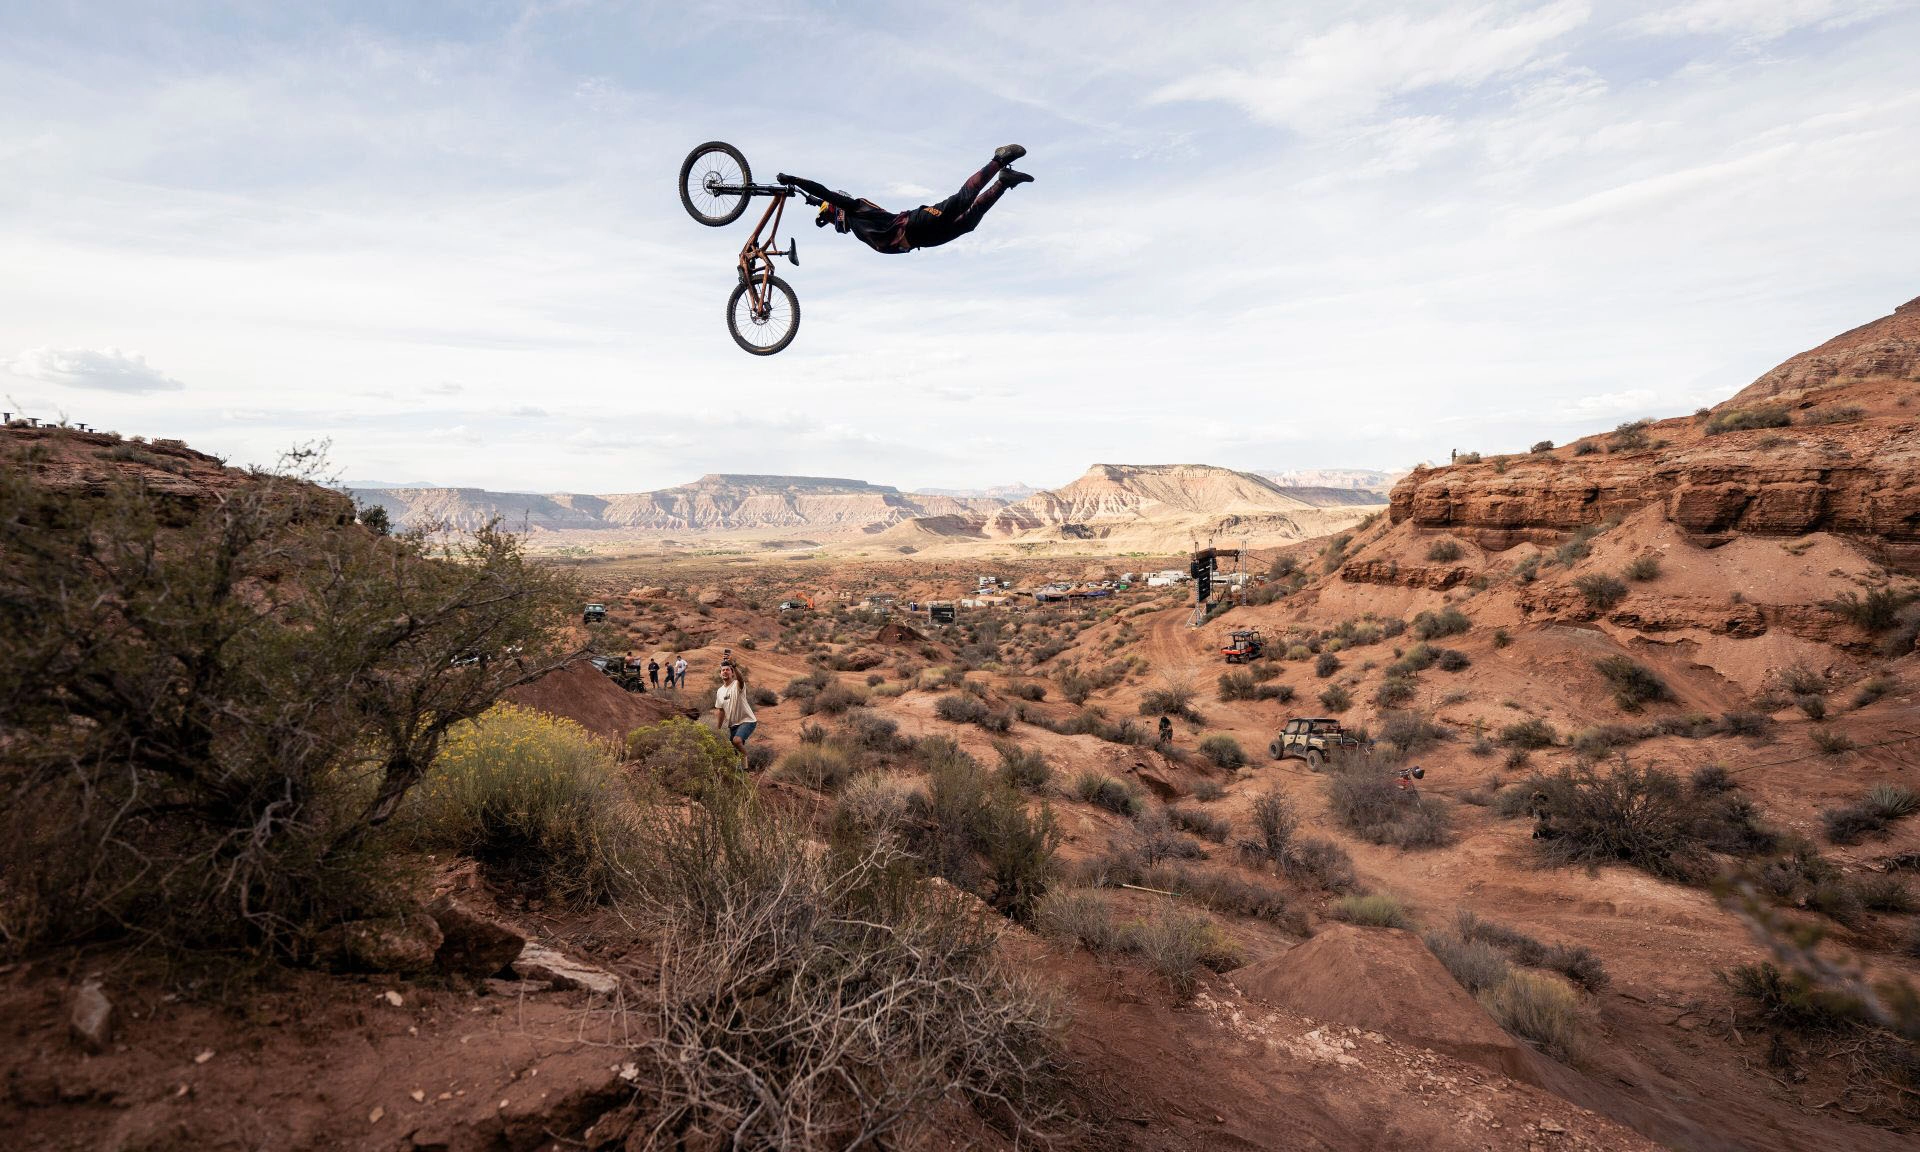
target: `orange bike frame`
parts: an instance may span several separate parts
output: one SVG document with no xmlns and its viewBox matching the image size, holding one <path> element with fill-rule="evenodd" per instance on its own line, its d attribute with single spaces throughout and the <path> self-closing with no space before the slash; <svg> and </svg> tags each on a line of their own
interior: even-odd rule
<svg viewBox="0 0 1920 1152">
<path fill-rule="evenodd" d="M 772 258 L 790 254 L 777 248 L 777 236 L 788 194 L 772 194 L 771 202 L 740 252 L 739 261 L 740 274 L 747 285 L 754 312 L 759 313 L 767 307 L 770 283 L 773 273 Z M 766 232 L 766 241 L 762 243 L 762 233 Z"/>
</svg>

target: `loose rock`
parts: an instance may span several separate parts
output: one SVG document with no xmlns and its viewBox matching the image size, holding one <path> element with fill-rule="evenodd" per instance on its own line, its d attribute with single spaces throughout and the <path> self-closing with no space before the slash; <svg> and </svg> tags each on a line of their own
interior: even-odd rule
<svg viewBox="0 0 1920 1152">
<path fill-rule="evenodd" d="M 112 1040 L 116 1023 L 116 1009 L 105 995 L 100 981 L 91 979 L 84 982 L 74 997 L 70 1018 L 70 1029 L 73 1039 L 86 1050 L 96 1054 L 104 1051 Z"/>
<path fill-rule="evenodd" d="M 525 945 L 525 937 L 511 928 L 479 913 L 451 896 L 441 896 L 426 909 L 442 934 L 442 942 L 435 956 L 435 965 L 442 971 L 464 975 L 477 979 L 494 976 L 511 964 Z"/>
</svg>

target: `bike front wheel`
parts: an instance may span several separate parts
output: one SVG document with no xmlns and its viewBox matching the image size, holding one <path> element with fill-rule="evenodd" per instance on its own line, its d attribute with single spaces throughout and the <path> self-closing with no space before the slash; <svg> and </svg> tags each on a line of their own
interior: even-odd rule
<svg viewBox="0 0 1920 1152">
<path fill-rule="evenodd" d="M 778 277 L 770 277 L 756 307 L 752 284 L 743 281 L 734 287 L 727 304 L 727 324 L 733 339 L 744 350 L 754 355 L 767 356 L 780 352 L 793 341 L 800 323 L 800 307 L 795 293 L 787 283 Z"/>
<path fill-rule="evenodd" d="M 680 172 L 680 196 L 684 207 L 697 222 L 714 227 L 724 226 L 739 218 L 751 197 L 743 190 L 751 183 L 751 172 L 743 153 L 732 145 L 717 140 L 698 145 L 684 160 Z M 714 191 L 721 187 L 743 189 L 737 193 Z"/>
</svg>

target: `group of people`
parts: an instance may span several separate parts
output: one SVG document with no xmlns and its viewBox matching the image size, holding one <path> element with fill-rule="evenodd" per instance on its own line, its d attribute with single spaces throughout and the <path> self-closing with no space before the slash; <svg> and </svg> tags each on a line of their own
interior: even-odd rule
<svg viewBox="0 0 1920 1152">
<path fill-rule="evenodd" d="M 657 690 L 662 686 L 661 675 L 664 669 L 666 688 L 684 688 L 689 665 L 683 657 L 677 657 L 663 665 L 657 657 L 650 657 L 643 666 L 638 658 L 629 654 L 623 659 L 627 671 L 636 673 L 644 670 L 648 685 Z"/>
</svg>

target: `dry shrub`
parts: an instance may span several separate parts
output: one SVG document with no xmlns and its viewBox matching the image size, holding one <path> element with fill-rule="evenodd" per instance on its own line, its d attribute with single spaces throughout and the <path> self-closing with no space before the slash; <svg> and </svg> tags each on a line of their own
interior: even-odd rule
<svg viewBox="0 0 1920 1152">
<path fill-rule="evenodd" d="M 1369 842 L 1408 849 L 1443 846 L 1451 841 L 1451 812 L 1436 799 L 1419 797 L 1412 790 L 1401 788 L 1389 769 L 1360 757 L 1349 757 L 1349 764 L 1329 780 L 1328 794 L 1331 811 L 1346 829 Z"/>
<path fill-rule="evenodd" d="M 1244 963 L 1244 958 L 1235 945 L 1223 934 L 1209 915 L 1167 900 L 1146 916 L 1128 923 L 1123 927 L 1123 947 L 1143 957 L 1152 968 L 1165 978 L 1176 995 L 1182 998 L 1192 995 L 1196 982 L 1197 970 L 1202 967 L 1217 971 L 1228 971 Z"/>
<path fill-rule="evenodd" d="M 1084 771 L 1075 778 L 1074 790 L 1079 799 L 1128 817 L 1137 817 L 1144 808 L 1144 802 L 1137 789 L 1129 783 L 1094 771 Z"/>
<path fill-rule="evenodd" d="M 1057 1116 L 1058 1019 L 1054 1005 L 999 957 L 996 925 L 951 891 L 904 880 L 896 851 L 873 843 L 858 852 L 811 853 L 799 837 L 751 809 L 698 806 L 691 814 L 659 813 L 652 825 L 656 868 L 648 877 L 646 909 L 660 938 L 657 1020 L 638 1050 L 652 1111 L 644 1118 L 649 1146 L 679 1146 L 705 1132 L 727 1132 L 734 1148 L 763 1150 L 912 1144 L 924 1139 L 950 1106 L 961 1104 L 1010 1135 L 1031 1136 Z"/>
<path fill-rule="evenodd" d="M 1230 770 L 1244 766 L 1247 762 L 1246 754 L 1236 739 L 1227 734 L 1215 734 L 1207 737 L 1200 742 L 1198 749 L 1215 767 Z"/>
<path fill-rule="evenodd" d="M 1579 1056 L 1578 1003 L 1575 993 L 1553 977 L 1527 971 L 1513 971 L 1504 982 L 1479 994 L 1480 1002 L 1503 1028 L 1531 1043 L 1545 1053 L 1559 1060 L 1570 1062 Z"/>
<path fill-rule="evenodd" d="M 1661 678 L 1650 669 L 1626 656 L 1617 654 L 1596 661 L 1595 666 L 1613 690 L 1615 702 L 1623 711 L 1636 712 L 1646 703 L 1673 699 L 1672 692 Z"/>
<path fill-rule="evenodd" d="M 1499 949 L 1517 964 L 1559 972 L 1585 990 L 1595 993 L 1610 985 L 1610 979 L 1597 955 L 1585 946 L 1557 943 L 1550 946 L 1512 928 L 1481 918 L 1462 908 L 1457 913 L 1453 932 L 1460 940 L 1480 942 Z"/>
<path fill-rule="evenodd" d="M 1037 793 L 1044 792 L 1051 782 L 1053 771 L 1049 762 L 1043 754 L 1010 742 L 1003 741 L 995 746 L 1000 759 L 1000 773 L 1007 782 L 1025 791 Z"/>
<path fill-rule="evenodd" d="M 503 703 L 450 732 L 424 784 L 410 795 L 401 823 L 402 834 L 416 847 L 457 853 L 479 861 L 499 881 L 539 886 L 552 896 L 579 902 L 606 901 L 625 891 L 636 843 L 630 816 L 634 800 L 608 746 L 574 722 Z"/>
<path fill-rule="evenodd" d="M 1204 855 L 1204 850 L 1174 824 L 1165 808 L 1142 814 L 1136 819 L 1132 831 L 1132 848 L 1149 867 L 1164 859 L 1198 859 Z"/>
<path fill-rule="evenodd" d="M 829 683 L 816 694 L 801 701 L 801 710 L 803 714 L 823 713 L 833 715 L 845 712 L 850 709 L 865 706 L 868 701 L 868 692 L 861 687 L 844 684 L 836 680 Z"/>
<path fill-rule="evenodd" d="M 1498 986 L 1509 977 L 1511 970 L 1506 958 L 1501 951 L 1482 941 L 1466 940 L 1445 933 L 1429 933 L 1424 938 L 1429 948 L 1460 984 L 1470 992 L 1477 992 Z"/>
<path fill-rule="evenodd" d="M 913 787 L 901 779 L 877 774 L 864 774 L 854 778 L 843 787 L 838 795 L 835 812 L 835 828 L 868 839 L 891 838 L 897 836 L 907 823 L 913 811 L 925 805 L 924 797 L 916 801 Z"/>
<path fill-rule="evenodd" d="M 776 773 L 779 777 L 818 791 L 832 793 L 840 790 L 858 773 L 858 766 L 839 748 L 826 744 L 809 744 L 803 743 L 788 752 L 779 762 Z"/>
<path fill-rule="evenodd" d="M 380 833 L 430 768 L 449 732 L 486 711 L 505 689 L 558 659 L 552 636 L 579 604 L 569 574 L 528 562 L 514 537 L 490 529 L 440 546 L 417 532 L 385 537 L 354 523 L 351 504 L 310 481 L 324 466 L 310 457 L 288 463 L 295 476 L 249 472 L 218 493 L 190 499 L 126 478 L 78 488 L 41 487 L 39 468 L 9 452 L 0 462 L 0 715 L 7 719 L 0 788 L 9 801 L 0 817 L 0 947 L 8 951 L 85 936 L 135 934 L 163 947 L 208 948 L 230 955 L 307 957 L 314 936 L 337 922 L 389 914 L 405 899 Z"/>
<path fill-rule="evenodd" d="M 1224 843 L 1231 831 L 1231 823 L 1227 818 L 1197 809 L 1179 806 L 1173 806 L 1166 811 L 1173 825 L 1181 830 L 1217 843 Z"/>
<path fill-rule="evenodd" d="M 1574 586 L 1580 592 L 1588 607 L 1597 610 L 1605 610 L 1614 606 L 1627 595 L 1628 587 L 1620 578 L 1605 573 L 1590 573 L 1574 579 Z"/>
</svg>

